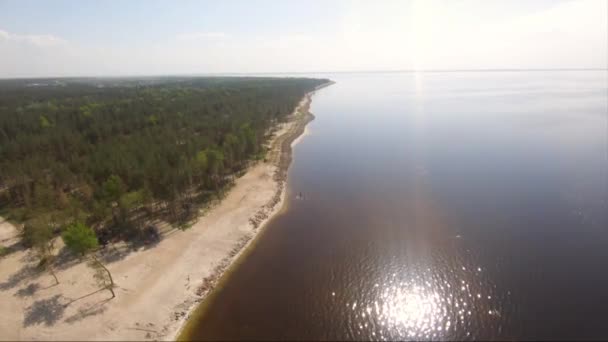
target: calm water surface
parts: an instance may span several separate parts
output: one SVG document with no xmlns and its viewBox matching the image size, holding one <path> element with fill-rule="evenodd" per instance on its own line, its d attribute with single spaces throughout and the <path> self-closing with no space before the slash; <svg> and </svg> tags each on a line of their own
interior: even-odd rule
<svg viewBox="0 0 608 342">
<path fill-rule="evenodd" d="M 606 71 L 577 72 L 482 72 L 351 74 L 328 75 L 338 83 L 316 94 L 312 109 L 317 118 L 309 126 L 310 133 L 297 145 L 289 176 L 289 210 L 271 222 L 249 255 L 217 292 L 197 324 L 195 339 L 338 339 L 342 340 L 427 339 L 508 339 L 608 338 L 608 93 Z M 294 198 L 301 191 L 305 199 Z"/>
</svg>

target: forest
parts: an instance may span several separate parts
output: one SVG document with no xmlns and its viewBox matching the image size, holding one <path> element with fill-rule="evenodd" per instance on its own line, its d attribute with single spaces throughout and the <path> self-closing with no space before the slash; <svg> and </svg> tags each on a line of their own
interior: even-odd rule
<svg viewBox="0 0 608 342">
<path fill-rule="evenodd" d="M 122 240 L 136 242 L 146 238 L 146 232 L 152 219 L 159 218 L 175 226 L 185 225 L 197 216 L 200 206 L 220 196 L 238 173 L 243 171 L 252 160 L 263 158 L 269 130 L 291 113 L 304 95 L 327 81 L 323 79 L 232 77 L 162 77 L 164 78 L 44 79 L 0 80 L 0 215 L 21 224 L 24 245 L 35 245 L 41 230 L 58 237 L 67 227 L 82 223 L 92 228 L 101 244 Z"/>
</svg>

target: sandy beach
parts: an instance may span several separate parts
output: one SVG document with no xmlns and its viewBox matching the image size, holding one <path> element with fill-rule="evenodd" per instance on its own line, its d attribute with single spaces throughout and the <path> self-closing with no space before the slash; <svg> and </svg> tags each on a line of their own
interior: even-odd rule
<svg viewBox="0 0 608 342">
<path fill-rule="evenodd" d="M 0 244 L 10 249 L 0 260 L 0 340 L 170 340 L 174 338 L 194 308 L 212 289 L 219 278 L 270 218 L 281 209 L 286 195 L 286 176 L 291 157 L 291 147 L 313 116 L 308 112 L 312 93 L 305 96 L 286 123 L 280 124 L 270 142 L 267 158 L 252 165 L 243 176 L 235 180 L 235 184 L 222 200 L 206 211 L 194 225 L 186 230 L 166 230 L 161 242 L 152 247 L 129 252 L 123 245 L 111 246 L 99 255 L 113 274 L 116 285 L 116 298 L 112 299 L 108 291 L 100 290 L 93 277 L 93 271 L 83 262 L 60 255 L 56 273 L 61 284 L 56 285 L 51 274 L 37 271 L 35 257 L 19 246 L 16 227 L 0 218 Z M 61 240 L 55 246 L 61 250 Z"/>
</svg>

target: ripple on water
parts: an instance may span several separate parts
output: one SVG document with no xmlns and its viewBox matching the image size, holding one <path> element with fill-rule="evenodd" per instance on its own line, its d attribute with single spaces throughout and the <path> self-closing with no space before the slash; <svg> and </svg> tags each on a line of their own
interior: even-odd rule
<svg viewBox="0 0 608 342">
<path fill-rule="evenodd" d="M 468 339 L 494 335 L 500 331 L 505 318 L 500 313 L 507 294 L 496 293 L 496 287 L 486 278 L 482 266 L 476 265 L 461 265 L 448 267 L 445 262 L 431 267 L 412 266 L 402 267 L 398 272 L 392 272 L 379 279 L 363 279 L 355 286 L 357 295 L 353 296 L 350 290 L 347 302 L 340 305 L 344 311 L 338 314 L 348 316 L 347 335 L 355 339 L 386 340 L 405 340 Z M 332 291 L 330 306 L 335 307 L 342 298 Z"/>
</svg>

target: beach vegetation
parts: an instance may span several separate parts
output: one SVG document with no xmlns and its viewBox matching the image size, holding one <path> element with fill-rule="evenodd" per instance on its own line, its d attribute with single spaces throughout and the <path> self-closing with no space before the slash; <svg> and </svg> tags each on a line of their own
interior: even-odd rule
<svg viewBox="0 0 608 342">
<path fill-rule="evenodd" d="M 91 229 L 101 245 L 121 240 L 135 242 L 142 239 L 143 231 L 154 217 L 176 227 L 187 226 L 213 197 L 220 198 L 236 177 L 263 153 L 269 129 L 289 115 L 304 95 L 327 80 L 302 78 L 190 77 L 165 77 L 153 79 L 77 79 L 63 80 L 55 86 L 27 87 L 32 80 L 0 80 L 0 210 L 17 223 L 27 223 L 33 219 L 55 217 L 51 230 L 58 233 L 78 220 Z M 27 246 L 33 246 L 29 232 L 39 232 L 29 225 L 23 240 Z"/>
<path fill-rule="evenodd" d="M 115 284 L 112 275 L 108 268 L 97 258 L 95 252 L 99 246 L 98 240 L 94 232 L 91 228 L 80 222 L 76 222 L 76 223 L 69 225 L 66 230 L 61 234 L 66 247 L 72 252 L 80 256 L 81 257 L 90 256 L 90 260 L 89 264 L 95 271 L 95 278 L 101 286 L 111 292 L 112 298 L 116 297 L 114 290 Z"/>
</svg>

